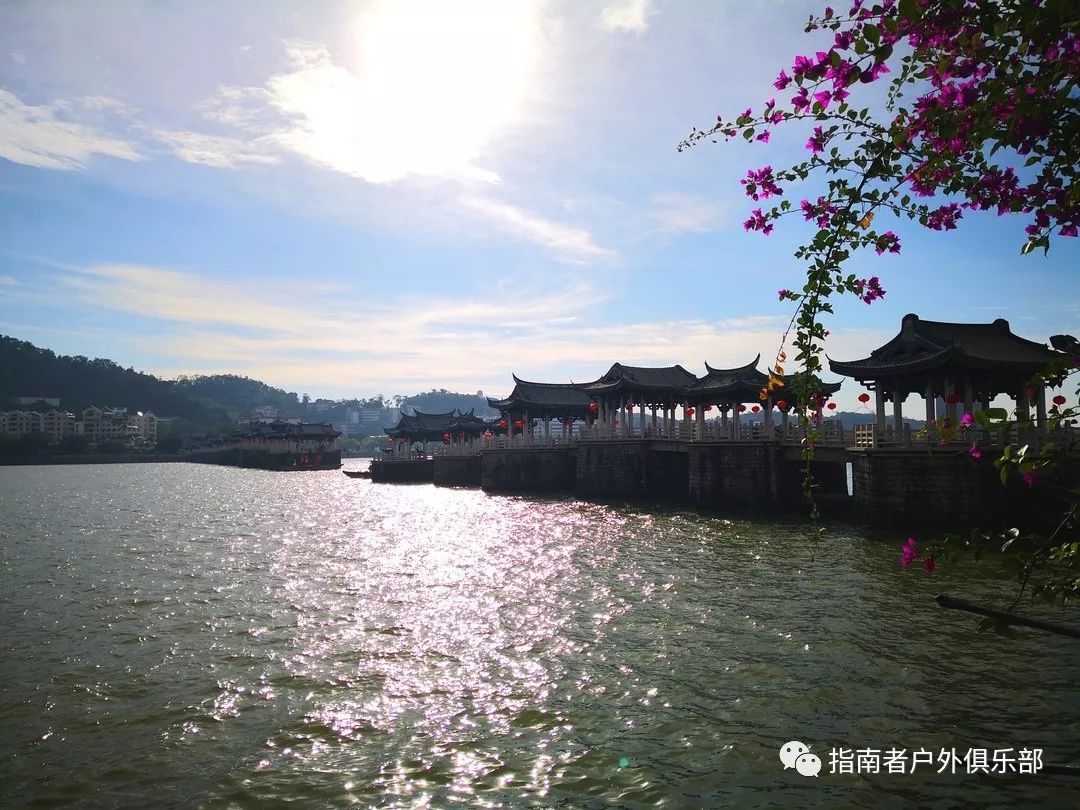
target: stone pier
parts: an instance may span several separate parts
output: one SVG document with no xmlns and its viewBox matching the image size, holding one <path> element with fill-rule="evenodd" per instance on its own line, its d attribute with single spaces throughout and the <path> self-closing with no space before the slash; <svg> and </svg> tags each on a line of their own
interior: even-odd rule
<svg viewBox="0 0 1080 810">
<path fill-rule="evenodd" d="M 480 487 L 482 482 L 481 458 L 479 454 L 472 455 L 441 455 L 436 457 L 434 461 L 433 481 L 436 486 L 453 487 Z"/>
<path fill-rule="evenodd" d="M 398 460 L 376 459 L 371 463 L 372 483 L 432 483 L 434 478 L 435 463 L 432 459 L 414 460 Z"/>
<path fill-rule="evenodd" d="M 575 478 L 576 452 L 574 447 L 536 447 L 514 448 L 487 448 L 480 456 L 481 476 L 481 486 L 485 492 L 512 493 L 571 493 Z"/>
<path fill-rule="evenodd" d="M 590 441 L 580 443 L 577 449 L 576 481 L 573 492 L 580 497 L 607 499 L 650 499 L 666 501 L 685 501 L 688 497 L 688 456 L 685 442 L 666 440 L 633 440 Z"/>
</svg>

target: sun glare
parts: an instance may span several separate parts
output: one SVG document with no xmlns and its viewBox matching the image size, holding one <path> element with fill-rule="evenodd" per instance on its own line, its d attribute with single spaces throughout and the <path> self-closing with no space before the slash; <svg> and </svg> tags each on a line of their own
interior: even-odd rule
<svg viewBox="0 0 1080 810">
<path fill-rule="evenodd" d="M 290 147 L 323 164 L 373 182 L 389 182 L 411 175 L 456 177 L 498 182 L 498 174 L 482 166 L 484 149 L 521 116 L 532 88 L 538 35 L 536 6 L 532 3 L 497 0 L 379 0 L 364 9 L 357 21 L 357 50 L 354 64 L 340 66 L 324 48 L 294 45 L 290 51 L 295 70 L 273 78 L 271 89 L 276 106 L 293 120 L 294 127 L 280 137 Z"/>
</svg>

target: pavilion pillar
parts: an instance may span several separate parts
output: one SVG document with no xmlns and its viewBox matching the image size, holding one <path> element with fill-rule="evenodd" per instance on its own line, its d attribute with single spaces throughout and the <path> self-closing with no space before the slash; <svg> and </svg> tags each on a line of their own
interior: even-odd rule
<svg viewBox="0 0 1080 810">
<path fill-rule="evenodd" d="M 658 423 L 657 414 L 657 407 L 654 402 L 651 406 L 651 418 L 652 430 L 655 435 Z"/>
<path fill-rule="evenodd" d="M 933 428 L 933 424 L 936 419 L 935 397 L 932 382 L 927 382 L 924 393 L 925 401 L 925 413 L 928 430 Z"/>
<path fill-rule="evenodd" d="M 886 418 L 884 390 L 881 382 L 875 381 L 876 428 L 876 431 L 879 436 L 884 436 L 886 429 Z"/>
<path fill-rule="evenodd" d="M 733 404 L 732 419 L 732 439 L 736 440 L 740 438 L 740 430 L 741 424 L 739 407 L 739 403 Z"/>
<path fill-rule="evenodd" d="M 788 436 L 789 428 L 789 414 L 786 409 L 781 411 L 781 418 L 783 437 L 785 440 Z"/>
<path fill-rule="evenodd" d="M 696 438 L 701 439 L 705 437 L 705 415 L 704 404 L 698 404 L 695 415 L 697 422 Z"/>
<path fill-rule="evenodd" d="M 546 414 L 544 416 L 544 433 L 546 439 L 550 440 L 551 434 L 551 420 L 550 415 Z"/>
<path fill-rule="evenodd" d="M 893 391 L 893 422 L 895 435 L 894 439 L 898 442 L 902 441 L 904 436 L 902 407 L 903 405 L 904 397 L 897 386 Z"/>
<path fill-rule="evenodd" d="M 763 404 L 763 421 L 765 438 L 770 439 L 774 438 L 772 429 L 773 425 L 773 418 L 772 414 L 773 404 L 771 398 L 768 398 Z"/>
<path fill-rule="evenodd" d="M 974 409 L 973 405 L 974 401 L 974 397 L 973 390 L 970 378 L 965 378 L 963 396 L 964 409 L 966 413 L 973 413 Z"/>
<path fill-rule="evenodd" d="M 1040 435 L 1045 433 L 1047 428 L 1046 386 L 1042 382 L 1036 386 L 1036 423 Z"/>
</svg>

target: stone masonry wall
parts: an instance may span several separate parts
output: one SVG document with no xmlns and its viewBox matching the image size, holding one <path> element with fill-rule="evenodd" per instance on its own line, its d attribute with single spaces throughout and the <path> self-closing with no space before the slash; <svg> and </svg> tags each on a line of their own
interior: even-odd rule
<svg viewBox="0 0 1080 810">
<path fill-rule="evenodd" d="M 500 448 L 484 450 L 480 457 L 481 473 L 481 486 L 485 492 L 572 492 L 575 473 L 575 453 L 573 448 Z"/>
<path fill-rule="evenodd" d="M 482 479 L 481 460 L 479 454 L 471 456 L 437 456 L 434 461 L 433 481 L 436 486 L 457 487 L 481 487 Z"/>
</svg>

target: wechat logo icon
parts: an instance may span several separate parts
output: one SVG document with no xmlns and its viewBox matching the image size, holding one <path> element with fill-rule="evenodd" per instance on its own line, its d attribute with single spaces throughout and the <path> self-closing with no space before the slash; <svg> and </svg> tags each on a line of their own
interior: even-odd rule
<svg viewBox="0 0 1080 810">
<path fill-rule="evenodd" d="M 822 764 L 819 757 L 809 752 L 808 746 L 798 741 L 791 741 L 780 747 L 779 756 L 786 770 L 794 767 L 802 776 L 816 777 L 821 770 Z"/>
</svg>

